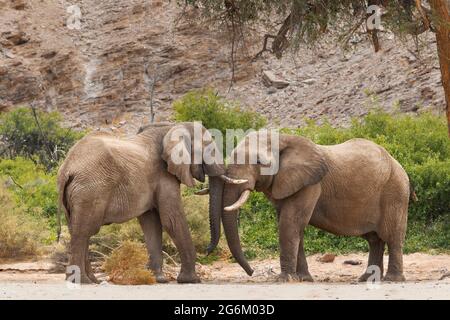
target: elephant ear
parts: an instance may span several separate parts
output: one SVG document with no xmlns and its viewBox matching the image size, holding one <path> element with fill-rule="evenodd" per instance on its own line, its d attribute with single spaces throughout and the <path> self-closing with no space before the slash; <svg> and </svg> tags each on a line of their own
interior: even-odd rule
<svg viewBox="0 0 450 320">
<path fill-rule="evenodd" d="M 280 137 L 280 151 L 279 170 L 275 177 L 272 184 L 272 196 L 276 199 L 282 199 L 290 196 L 304 187 L 318 183 L 328 171 L 324 153 L 319 147 L 306 138 L 291 136 Z"/>
<path fill-rule="evenodd" d="M 195 182 L 194 177 L 200 180 L 204 179 L 204 173 L 201 165 L 192 164 L 192 152 L 191 145 L 192 143 L 190 130 L 182 125 L 178 125 L 171 129 L 165 136 L 163 140 L 163 145 L 162 158 L 167 164 L 167 169 L 169 173 L 176 176 L 180 182 L 190 187 L 195 186 Z"/>
</svg>

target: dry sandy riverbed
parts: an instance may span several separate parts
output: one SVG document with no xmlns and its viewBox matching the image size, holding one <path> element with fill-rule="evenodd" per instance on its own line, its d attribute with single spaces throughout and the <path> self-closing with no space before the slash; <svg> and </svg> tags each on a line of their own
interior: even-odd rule
<svg viewBox="0 0 450 320">
<path fill-rule="evenodd" d="M 406 283 L 383 283 L 377 288 L 372 288 L 364 283 L 357 283 L 358 276 L 364 271 L 368 254 L 354 254 L 339 256 L 331 263 L 318 262 L 320 255 L 313 255 L 308 257 L 311 272 L 315 280 L 315 283 L 296 283 L 280 284 L 273 282 L 279 270 L 279 262 L 275 260 L 252 261 L 255 271 L 254 277 L 248 277 L 238 265 L 225 262 L 217 262 L 210 266 L 199 266 L 198 270 L 204 283 L 193 285 L 179 285 L 173 282 L 164 285 L 140 286 L 119 286 L 110 284 L 105 281 L 101 284 L 84 286 L 78 289 L 69 288 L 65 283 L 63 274 L 49 273 L 52 265 L 46 262 L 4 264 L 0 266 L 0 299 L 450 299 L 450 255 L 431 255 L 418 253 L 404 256 Z M 355 265 L 343 264 L 345 260 L 359 261 L 363 264 Z"/>
</svg>

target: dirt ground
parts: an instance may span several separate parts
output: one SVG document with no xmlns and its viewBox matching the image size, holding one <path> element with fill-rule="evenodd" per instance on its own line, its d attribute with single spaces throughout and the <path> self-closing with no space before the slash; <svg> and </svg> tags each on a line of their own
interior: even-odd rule
<svg viewBox="0 0 450 320">
<path fill-rule="evenodd" d="M 450 299 L 450 255 L 433 255 L 417 253 L 404 256 L 404 267 L 407 280 L 405 283 L 382 283 L 378 286 L 371 286 L 365 283 L 358 283 L 357 278 L 365 270 L 368 254 L 354 254 L 338 256 L 330 263 L 321 262 L 322 255 L 313 255 L 308 257 L 310 271 L 315 279 L 315 283 L 293 283 L 281 284 L 274 282 L 279 270 L 279 261 L 274 259 L 270 260 L 252 261 L 251 265 L 255 270 L 253 277 L 248 277 L 239 265 L 222 261 L 206 266 L 197 266 L 203 283 L 194 285 L 178 285 L 174 280 L 169 284 L 146 286 L 117 286 L 104 281 L 98 285 L 91 285 L 73 288 L 64 283 L 64 274 L 50 272 L 54 265 L 45 261 L 22 263 L 0 264 L 0 299 L 195 299 L 241 299 L 245 300 L 256 299 Z M 174 276 L 173 269 L 168 266 L 167 271 L 173 280 Z M 106 280 L 105 275 L 98 274 L 99 279 Z M 345 261 L 352 261 L 353 264 L 346 264 Z M 385 265 L 387 265 L 387 256 L 385 256 Z"/>
</svg>

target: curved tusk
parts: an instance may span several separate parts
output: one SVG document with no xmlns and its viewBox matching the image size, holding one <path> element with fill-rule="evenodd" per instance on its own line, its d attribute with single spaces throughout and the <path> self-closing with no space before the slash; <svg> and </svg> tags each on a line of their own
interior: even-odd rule
<svg viewBox="0 0 450 320">
<path fill-rule="evenodd" d="M 248 180 L 244 179 L 235 179 L 228 177 L 225 175 L 220 175 L 220 178 L 226 182 L 226 183 L 233 184 L 242 184 L 248 182 Z"/>
<path fill-rule="evenodd" d="M 224 208 L 225 211 L 234 211 L 240 208 L 248 199 L 250 195 L 251 191 L 249 190 L 245 190 L 241 195 L 239 199 L 233 204 Z"/>
<path fill-rule="evenodd" d="M 198 195 L 205 195 L 209 194 L 209 188 L 205 188 L 203 189 L 202 189 L 198 191 L 197 191 L 193 194 Z"/>
</svg>

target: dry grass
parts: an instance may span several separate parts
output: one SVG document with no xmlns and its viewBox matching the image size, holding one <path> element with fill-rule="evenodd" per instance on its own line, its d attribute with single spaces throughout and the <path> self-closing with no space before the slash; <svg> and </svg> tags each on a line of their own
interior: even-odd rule
<svg viewBox="0 0 450 320">
<path fill-rule="evenodd" d="M 22 207 L 17 206 L 12 196 L 0 180 L 0 259 L 17 259 L 21 258 L 34 257 L 40 254 L 42 250 L 42 242 L 49 233 L 45 226 L 47 222 L 37 221 L 43 218 L 33 217 L 26 213 Z"/>
<path fill-rule="evenodd" d="M 196 248 L 197 252 L 204 252 L 206 248 L 209 243 L 210 237 L 209 223 L 208 210 L 208 196 L 186 195 L 183 198 L 183 203 L 184 209 L 187 219 L 193 242 Z"/>
<path fill-rule="evenodd" d="M 91 243 L 90 247 L 91 251 L 97 259 L 98 258 L 103 259 L 104 256 L 111 254 L 112 250 L 116 249 L 123 243 L 127 241 L 139 242 L 144 243 L 144 238 L 143 233 L 137 219 L 132 220 L 121 224 L 114 224 L 103 226 L 98 234 L 97 234 L 91 238 Z"/>
<path fill-rule="evenodd" d="M 151 271 L 147 270 L 146 266 L 148 259 L 148 255 L 144 245 L 143 244 L 131 241 L 126 241 L 121 245 L 112 251 L 111 255 L 106 260 L 104 264 L 104 268 L 109 277 L 110 281 L 116 284 L 125 285 L 147 285 L 156 283 L 155 278 Z"/>
</svg>

